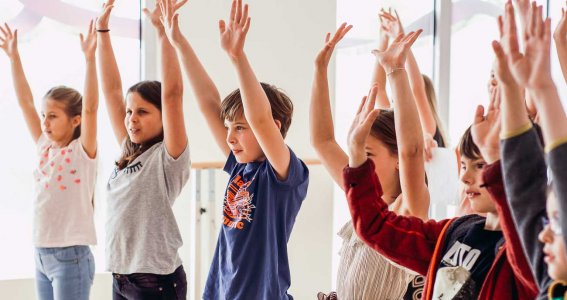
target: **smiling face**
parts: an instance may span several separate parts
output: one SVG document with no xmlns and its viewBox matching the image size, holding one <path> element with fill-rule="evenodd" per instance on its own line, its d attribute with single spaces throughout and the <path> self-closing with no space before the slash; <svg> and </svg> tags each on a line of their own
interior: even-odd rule
<svg viewBox="0 0 567 300">
<path fill-rule="evenodd" d="M 464 186 L 464 192 L 467 199 L 470 203 L 471 209 L 476 213 L 496 213 L 496 208 L 494 203 L 491 199 L 489 194 L 486 188 L 480 187 L 483 181 L 482 176 L 484 167 L 486 166 L 486 162 L 481 158 L 469 158 L 463 155 L 460 162 L 461 168 L 460 175 L 460 179 Z"/>
<path fill-rule="evenodd" d="M 46 98 L 42 101 L 41 118 L 41 123 L 42 131 L 47 138 L 50 141 L 61 146 L 67 145 L 73 138 L 76 129 L 80 124 L 81 120 L 81 116 L 79 115 L 72 117 L 68 116 L 65 109 L 66 108 L 64 103 L 50 98 Z"/>
<path fill-rule="evenodd" d="M 550 193 L 547 200 L 546 211 L 547 209 L 547 218 L 545 226 L 539 235 L 539 239 L 544 245 L 543 251 L 545 255 L 544 259 L 548 267 L 548 273 L 551 278 L 555 280 L 567 280 L 567 254 L 563 234 L 561 230 L 561 223 L 559 215 L 557 200 L 553 193 Z"/>
<path fill-rule="evenodd" d="M 163 126 L 161 112 L 155 105 L 150 102 L 145 100 L 138 92 L 131 92 L 127 94 L 126 103 L 126 114 L 124 122 L 130 139 L 133 143 L 142 144 L 159 136 L 163 131 Z"/>
<path fill-rule="evenodd" d="M 226 140 L 230 149 L 239 163 L 247 163 L 257 161 L 261 161 L 265 159 L 265 156 L 253 132 L 244 116 L 240 115 L 233 120 L 225 120 L 225 125 L 227 132 Z"/>
</svg>

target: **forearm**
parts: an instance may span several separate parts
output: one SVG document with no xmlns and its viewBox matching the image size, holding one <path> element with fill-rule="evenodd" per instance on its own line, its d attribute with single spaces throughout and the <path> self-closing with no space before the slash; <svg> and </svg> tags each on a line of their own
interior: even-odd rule
<svg viewBox="0 0 567 300">
<path fill-rule="evenodd" d="M 410 87 L 414 96 L 419 118 L 423 131 L 434 137 L 437 127 L 436 121 L 427 96 L 425 85 L 423 78 L 416 60 L 411 50 L 407 58 L 406 65 Z"/>
<path fill-rule="evenodd" d="M 390 102 L 386 92 L 386 84 L 387 80 L 386 75 L 384 69 L 376 57 L 371 83 L 371 87 L 374 86 L 378 86 L 378 92 L 376 98 L 376 102 L 379 108 L 390 108 Z M 378 44 L 378 50 L 383 51 L 387 49 L 388 45 L 388 38 L 382 36 Z"/>
<path fill-rule="evenodd" d="M 546 147 L 546 149 L 550 149 L 554 147 L 554 143 L 567 137 L 567 118 L 563 109 L 555 84 L 552 83 L 551 85 L 544 89 L 530 90 L 530 94 L 533 95 L 536 105 Z"/>
<path fill-rule="evenodd" d="M 18 53 L 15 53 L 11 59 L 11 68 L 13 83 L 17 99 L 19 104 L 22 109 L 26 109 L 30 107 L 34 107 L 33 96 L 22 65 L 21 59 Z"/>
<path fill-rule="evenodd" d="M 244 113 L 248 122 L 253 129 L 266 124 L 269 122 L 273 122 L 271 109 L 269 101 L 249 62 L 245 54 L 236 59 L 233 59 L 233 63 L 236 69 L 238 79 L 242 98 Z"/>
<path fill-rule="evenodd" d="M 390 80 L 394 97 L 397 101 L 394 101 L 395 121 L 399 157 L 421 157 L 423 160 L 423 147 L 424 149 L 423 133 L 420 122 L 419 116 L 409 84 L 406 72 L 402 70 L 398 70 L 390 75 Z"/>
<path fill-rule="evenodd" d="M 96 61 L 94 57 L 86 59 L 86 71 L 84 87 L 83 104 L 83 112 L 85 113 L 96 114 L 98 107 L 98 101 L 99 97 L 98 92 L 98 81 L 97 76 Z"/>
<path fill-rule="evenodd" d="M 526 126 L 530 126 L 531 123 L 528 116 L 520 88 L 517 84 L 501 84 L 501 110 L 502 115 L 501 124 L 501 137 L 504 138 L 510 137 L 516 135 L 522 131 L 525 131 Z"/>
<path fill-rule="evenodd" d="M 331 141 L 335 141 L 334 128 L 331 109 L 327 72 L 327 68 L 316 67 L 312 88 L 309 119 L 310 127 L 311 144 L 316 148 L 325 143 Z"/>
<path fill-rule="evenodd" d="M 158 42 L 161 54 L 161 66 L 162 102 L 164 104 L 174 104 L 178 105 L 182 102 L 183 86 L 180 67 L 175 48 L 171 44 L 163 31 L 158 30 L 157 33 Z M 177 103 L 171 103 L 172 101 Z"/>
<path fill-rule="evenodd" d="M 122 83 L 120 74 L 113 49 L 109 32 L 100 32 L 98 35 L 98 43 L 97 47 L 102 89 L 104 96 L 107 101 L 114 99 L 120 98 L 119 100 L 121 103 L 122 95 Z"/>
<path fill-rule="evenodd" d="M 567 42 L 557 41 L 556 39 L 556 49 L 558 57 L 564 80 L 567 82 Z"/>
</svg>

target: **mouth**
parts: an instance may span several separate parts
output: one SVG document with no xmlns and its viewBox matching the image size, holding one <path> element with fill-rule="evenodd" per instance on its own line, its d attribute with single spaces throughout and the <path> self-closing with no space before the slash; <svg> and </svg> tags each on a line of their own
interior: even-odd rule
<svg viewBox="0 0 567 300">
<path fill-rule="evenodd" d="M 135 135 L 139 133 L 140 131 L 140 129 L 131 128 L 127 131 L 129 131 L 131 135 Z"/>
<path fill-rule="evenodd" d="M 242 152 L 243 150 L 234 149 L 230 150 L 232 151 L 234 155 L 236 155 Z"/>
<path fill-rule="evenodd" d="M 475 191 L 471 189 L 468 189 L 464 192 L 466 192 L 466 195 L 468 199 L 472 199 L 476 197 L 480 196 L 480 193 Z"/>
</svg>

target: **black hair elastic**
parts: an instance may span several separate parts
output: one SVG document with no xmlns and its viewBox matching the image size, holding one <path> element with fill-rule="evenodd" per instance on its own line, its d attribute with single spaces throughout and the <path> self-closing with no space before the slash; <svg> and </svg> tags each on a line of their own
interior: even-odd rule
<svg viewBox="0 0 567 300">
<path fill-rule="evenodd" d="M 98 29 L 95 31 L 100 32 L 108 32 L 111 30 L 109 29 Z"/>
</svg>

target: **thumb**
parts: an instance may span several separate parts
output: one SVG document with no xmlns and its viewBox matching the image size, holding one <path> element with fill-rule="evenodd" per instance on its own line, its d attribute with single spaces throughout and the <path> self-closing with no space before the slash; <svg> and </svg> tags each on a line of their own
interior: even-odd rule
<svg viewBox="0 0 567 300">
<path fill-rule="evenodd" d="M 223 34 L 226 30 L 226 25 L 224 20 L 219 20 L 219 28 L 220 34 Z"/>
<path fill-rule="evenodd" d="M 143 11 L 146 16 L 149 17 L 151 16 L 151 13 L 149 9 L 148 8 L 144 8 Z"/>
</svg>

